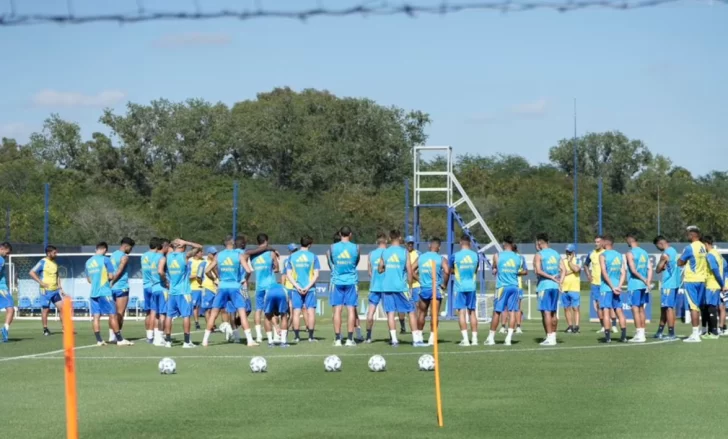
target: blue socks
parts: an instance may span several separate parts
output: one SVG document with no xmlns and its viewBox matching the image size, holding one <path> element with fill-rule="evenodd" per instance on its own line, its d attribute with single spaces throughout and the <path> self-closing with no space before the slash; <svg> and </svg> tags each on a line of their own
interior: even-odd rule
<svg viewBox="0 0 728 439">
<path fill-rule="evenodd" d="M 301 338 L 299 337 L 300 331 L 300 330 L 294 330 L 295 338 L 297 339 Z"/>
<path fill-rule="evenodd" d="M 371 329 L 367 329 L 367 339 L 370 340 L 371 340 L 372 329 L 371 331 Z"/>
<path fill-rule="evenodd" d="M 184 343 L 190 343 L 190 333 L 184 333 Z"/>
<path fill-rule="evenodd" d="M 675 332 L 674 327 L 669 327 L 668 332 L 669 330 L 669 336 L 673 337 L 675 334 Z"/>
<path fill-rule="evenodd" d="M 335 335 L 335 339 L 338 341 L 342 340 L 341 339 L 341 335 L 340 333 L 336 333 Z"/>
<path fill-rule="evenodd" d="M 348 332 L 348 340 L 353 340 L 353 332 Z"/>
<path fill-rule="evenodd" d="M 103 342 L 103 339 L 101 337 L 100 332 L 94 332 L 97 342 Z"/>
<path fill-rule="evenodd" d="M 657 333 L 660 334 L 662 334 L 664 330 L 665 325 L 661 325 L 663 324 L 659 325 Z"/>
</svg>

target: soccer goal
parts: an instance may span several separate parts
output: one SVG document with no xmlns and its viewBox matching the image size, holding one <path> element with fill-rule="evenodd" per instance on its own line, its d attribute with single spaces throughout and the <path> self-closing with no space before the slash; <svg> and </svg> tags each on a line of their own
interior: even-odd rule
<svg viewBox="0 0 728 439">
<path fill-rule="evenodd" d="M 10 290 L 16 295 L 17 319 L 40 319 L 41 307 L 39 286 L 30 276 L 30 271 L 46 254 L 23 254 L 21 255 L 10 255 L 8 259 L 8 278 Z M 58 273 L 63 291 L 73 300 L 74 320 L 90 320 L 90 285 L 87 280 L 85 270 L 85 263 L 94 253 L 59 253 L 56 259 L 58 267 Z M 127 316 L 132 319 L 137 318 L 143 318 L 143 285 L 140 254 L 130 254 L 128 263 L 130 295 Z M 58 318 L 58 311 L 51 305 L 52 317 Z"/>
</svg>

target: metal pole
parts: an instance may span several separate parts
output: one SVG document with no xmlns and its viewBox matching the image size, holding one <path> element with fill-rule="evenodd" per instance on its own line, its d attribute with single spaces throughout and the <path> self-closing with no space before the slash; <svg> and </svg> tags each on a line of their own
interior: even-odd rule
<svg viewBox="0 0 728 439">
<path fill-rule="evenodd" d="M 603 228 L 603 218 L 602 214 L 603 210 L 602 204 L 602 200 L 603 184 L 601 175 L 598 179 L 598 234 L 601 236 Z"/>
<path fill-rule="evenodd" d="M 574 188 L 574 245 L 578 245 L 578 163 L 577 140 L 577 126 L 576 103 L 576 99 L 574 99 L 574 168 L 574 176 L 573 180 Z"/>
<path fill-rule="evenodd" d="M 234 240 L 237 235 L 238 211 L 238 202 L 239 182 L 234 180 L 233 191 L 233 206 L 232 229 L 232 234 Z"/>
<path fill-rule="evenodd" d="M 10 205 L 6 206 L 6 224 L 5 237 L 5 241 L 8 242 L 10 241 L 11 231 L 11 227 L 10 223 L 11 219 L 11 210 Z"/>
<path fill-rule="evenodd" d="M 448 261 L 454 253 L 454 245 L 455 235 L 454 230 L 455 226 L 454 215 L 454 208 L 448 207 L 447 210 L 447 251 Z M 452 318 L 454 315 L 454 277 L 451 277 L 451 279 L 448 283 L 447 290 L 448 294 L 447 299 L 447 307 L 446 318 Z"/>
<path fill-rule="evenodd" d="M 405 219 L 404 230 L 405 236 L 409 236 L 410 215 L 409 192 L 409 179 L 405 179 L 404 183 L 405 189 Z M 418 241 L 414 244 L 419 245 Z"/>
<path fill-rule="evenodd" d="M 49 243 L 49 200 L 50 194 L 49 187 L 49 183 L 45 183 L 44 188 L 44 252 Z"/>
<path fill-rule="evenodd" d="M 661 233 L 661 206 L 660 201 L 661 203 L 660 196 L 660 188 L 658 184 L 657 189 L 657 234 L 660 235 Z"/>
</svg>

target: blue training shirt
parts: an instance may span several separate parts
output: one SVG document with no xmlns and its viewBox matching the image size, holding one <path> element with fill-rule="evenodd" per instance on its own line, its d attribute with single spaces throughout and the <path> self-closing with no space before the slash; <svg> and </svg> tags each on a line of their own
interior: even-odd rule
<svg viewBox="0 0 728 439">
<path fill-rule="evenodd" d="M 158 259 L 156 256 L 159 254 L 156 252 L 151 250 L 146 252 L 142 255 L 141 260 L 143 283 L 143 289 L 151 289 L 154 284 L 154 275 L 157 271 L 158 267 L 157 266 Z"/>
<path fill-rule="evenodd" d="M 392 293 L 401 293 L 409 291 L 407 279 L 406 263 L 408 256 L 407 250 L 401 246 L 391 246 L 382 252 L 382 258 L 385 264 L 385 270 L 383 274 L 382 285 L 383 292 Z"/>
<path fill-rule="evenodd" d="M 289 257 L 286 264 L 292 275 L 300 287 L 305 288 L 313 279 L 315 271 L 320 270 L 320 264 L 317 256 L 308 250 L 299 250 Z"/>
<path fill-rule="evenodd" d="M 501 288 L 509 286 L 518 286 L 518 273 L 520 270 L 522 263 L 521 256 L 512 251 L 504 251 L 499 254 L 498 258 L 497 273 L 496 288 Z"/>
<path fill-rule="evenodd" d="M 635 247 L 630 250 L 633 256 L 634 264 L 636 271 L 646 279 L 648 277 L 649 265 L 649 255 L 645 250 L 639 247 Z M 635 291 L 642 290 L 647 288 L 646 284 L 632 274 L 631 270 L 628 269 L 629 278 L 628 283 L 628 291 Z"/>
<path fill-rule="evenodd" d="M 438 289 L 441 284 L 442 286 L 443 278 L 443 256 L 435 252 L 429 251 L 419 256 L 418 268 L 419 272 L 419 279 L 422 291 L 433 290 L 433 278 Z M 435 276 L 433 276 L 433 262 L 435 267 Z"/>
<path fill-rule="evenodd" d="M 615 288 L 620 288 L 621 275 L 624 261 L 623 260 L 623 255 L 614 250 L 605 250 L 600 256 L 605 257 L 606 270 L 610 281 Z M 602 292 L 610 292 L 612 291 L 604 279 L 602 279 L 600 290 Z"/>
<path fill-rule="evenodd" d="M 456 293 L 469 292 L 476 292 L 476 279 L 479 261 L 479 255 L 474 251 L 470 249 L 463 249 L 452 255 L 449 262 L 454 274 L 454 289 Z"/>
<path fill-rule="evenodd" d="M 332 245 L 331 250 L 331 261 L 333 265 L 332 269 L 334 278 L 334 285 L 343 286 L 358 285 L 358 275 L 357 266 L 359 259 L 359 253 L 358 246 L 351 242 L 342 241 Z"/>
<path fill-rule="evenodd" d="M 187 258 L 185 252 L 174 252 L 167 255 L 166 268 L 167 275 L 170 287 L 169 291 L 170 295 L 182 295 L 187 293 L 188 282 Z"/>
<path fill-rule="evenodd" d="M 230 289 L 240 290 L 242 278 L 241 275 L 241 271 L 240 252 L 233 249 L 226 249 L 219 252 L 216 257 L 219 276 L 219 290 Z"/>
<path fill-rule="evenodd" d="M 262 292 L 269 288 L 275 281 L 273 254 L 270 250 L 255 257 L 251 261 L 253 269 L 256 275 L 256 279 L 255 283 L 256 287 L 256 292 Z"/>
<path fill-rule="evenodd" d="M 113 291 L 124 290 L 129 290 L 128 274 L 129 268 L 128 262 L 122 274 L 117 280 L 112 287 Z M 114 273 L 115 275 L 121 264 L 123 257 L 128 255 L 126 253 L 120 250 L 117 250 L 112 253 L 110 258 L 114 268 Z"/>
<path fill-rule="evenodd" d="M 378 248 L 369 253 L 369 259 L 372 269 L 372 274 L 370 282 L 370 292 L 384 292 L 383 287 L 383 274 L 379 273 L 378 269 L 383 253 L 387 248 Z"/>
<path fill-rule="evenodd" d="M 547 248 L 538 252 L 541 257 L 541 270 L 547 274 L 558 278 L 560 271 L 560 263 L 561 257 L 556 251 L 550 248 Z M 555 289 L 559 289 L 559 284 L 550 279 L 539 277 L 538 280 L 537 290 L 538 292 Z"/>
<path fill-rule="evenodd" d="M 93 298 L 104 297 L 108 297 L 112 295 L 110 284 L 109 275 L 114 272 L 114 267 L 109 258 L 102 255 L 95 255 L 88 259 L 85 265 L 86 273 L 87 277 L 91 280 L 91 292 L 90 296 Z"/>
<path fill-rule="evenodd" d="M 679 259 L 678 252 L 673 247 L 669 247 L 663 252 L 667 256 L 667 260 L 664 266 L 661 289 L 675 289 L 679 288 L 681 282 L 680 269 L 677 264 Z"/>
</svg>

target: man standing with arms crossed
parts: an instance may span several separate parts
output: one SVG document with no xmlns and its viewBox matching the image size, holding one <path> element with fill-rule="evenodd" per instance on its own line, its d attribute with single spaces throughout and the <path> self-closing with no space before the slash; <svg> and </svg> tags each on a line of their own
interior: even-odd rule
<svg viewBox="0 0 728 439">
<path fill-rule="evenodd" d="M 368 298 L 369 303 L 367 313 L 367 334 L 365 342 L 368 344 L 372 342 L 372 333 L 374 322 L 374 317 L 377 307 L 382 299 L 383 289 L 383 274 L 379 272 L 379 267 L 382 256 L 387 247 L 387 239 L 384 233 L 379 232 L 377 235 L 377 243 L 378 247 L 369 254 L 368 259 L 368 270 L 370 278 L 370 290 Z"/>
<path fill-rule="evenodd" d="M 307 235 L 301 238 L 300 242 L 301 248 L 290 256 L 286 262 L 287 267 L 286 274 L 287 280 L 292 283 L 291 300 L 293 307 L 293 326 L 296 342 L 300 341 L 299 333 L 300 329 L 300 315 L 302 311 L 308 314 L 304 319 L 307 325 L 309 342 L 316 342 L 314 337 L 316 302 L 315 284 L 318 279 L 320 271 L 320 264 L 317 256 L 309 250 L 314 240 Z"/>
<path fill-rule="evenodd" d="M 134 240 L 128 237 L 124 237 L 121 241 L 119 250 L 113 252 L 110 258 L 115 270 L 111 283 L 111 287 L 117 311 L 117 319 L 119 326 L 119 332 L 123 330 L 124 319 L 129 299 L 129 271 L 128 267 L 129 259 L 129 254 L 132 250 L 135 244 Z M 109 333 L 109 343 L 116 342 L 116 337 L 114 332 L 110 328 Z"/>
<path fill-rule="evenodd" d="M 664 236 L 660 235 L 655 238 L 653 242 L 658 249 L 662 252 L 656 268 L 656 273 L 663 273 L 662 282 L 660 287 L 661 291 L 661 315 L 658 330 L 654 337 L 660 339 L 675 340 L 675 310 L 677 294 L 680 284 L 681 273 L 678 267 L 678 252 L 668 242 Z M 668 336 L 663 338 L 663 332 L 666 325 L 668 326 Z"/>
<path fill-rule="evenodd" d="M 634 234 L 627 234 L 626 241 L 631 250 L 624 255 L 627 261 L 628 283 L 628 294 L 632 310 L 636 332 L 634 337 L 629 342 L 641 343 L 646 341 L 645 329 L 646 325 L 645 306 L 647 302 L 647 298 L 651 285 L 653 273 L 648 254 L 644 249 L 640 248 Z"/>
<path fill-rule="evenodd" d="M 534 258 L 534 270 L 537 276 L 538 281 L 537 288 L 539 304 L 539 311 L 541 312 L 543 325 L 546 335 L 544 341 L 540 343 L 543 346 L 555 346 L 557 343 L 556 334 L 558 323 L 557 314 L 559 291 L 559 265 L 560 255 L 554 250 L 549 247 L 549 241 L 547 233 L 541 233 L 536 236 L 536 248 L 538 252 Z"/>
<path fill-rule="evenodd" d="M 50 304 L 54 304 L 60 315 L 62 307 L 61 305 L 63 296 L 65 296 L 62 285 L 62 281 L 58 272 L 58 266 L 56 260 L 58 251 L 55 246 L 50 245 L 45 248 L 46 257 L 42 259 L 33 267 L 29 273 L 30 277 L 39 284 L 40 288 L 41 310 L 41 318 L 44 336 L 50 336 L 51 332 L 48 329 L 48 318 L 50 311 Z"/>
<path fill-rule="evenodd" d="M 580 295 L 581 281 L 580 277 L 581 267 L 576 256 L 576 246 L 573 244 L 568 244 L 566 248 L 566 256 L 562 260 L 560 270 L 560 288 L 563 294 L 562 299 L 567 325 L 566 333 L 579 333 L 580 313 Z"/>
<path fill-rule="evenodd" d="M 702 341 L 700 335 L 700 325 L 701 307 L 704 306 L 705 296 L 705 284 L 708 272 L 707 255 L 707 251 L 704 244 L 700 241 L 701 237 L 700 230 L 695 226 L 688 226 L 687 232 L 690 243 L 684 250 L 678 261 L 678 266 L 684 267 L 684 281 L 685 297 L 688 302 L 691 314 L 691 323 L 693 327 L 693 331 L 691 335 L 682 341 L 690 343 L 697 343 Z"/>
<path fill-rule="evenodd" d="M 600 302 L 599 302 L 606 318 L 613 309 L 617 317 L 621 330 L 621 342 L 627 342 L 626 327 L 626 322 L 622 308 L 623 299 L 621 287 L 624 283 L 626 279 L 626 273 L 623 256 L 618 252 L 613 249 L 614 238 L 610 235 L 604 235 L 602 241 L 604 248 L 604 252 L 600 255 L 601 277 L 602 281 Z M 605 328 L 605 343 L 611 343 L 611 319 L 604 319 Z"/>
</svg>

